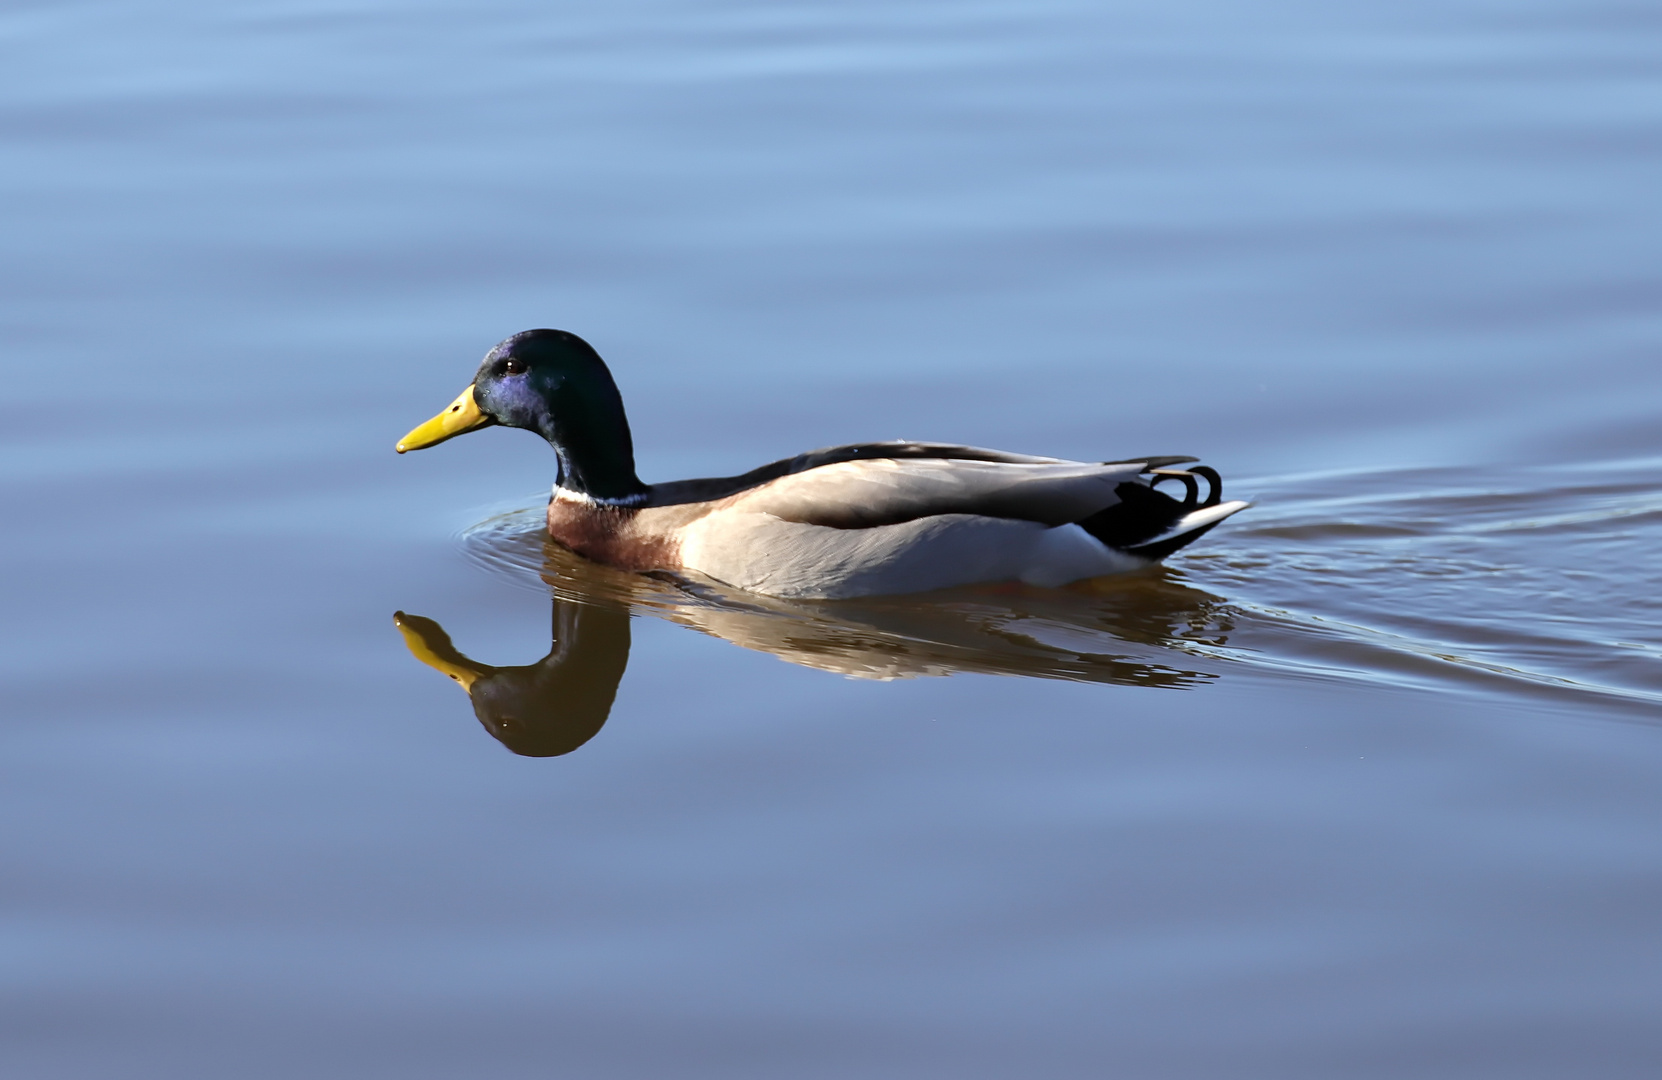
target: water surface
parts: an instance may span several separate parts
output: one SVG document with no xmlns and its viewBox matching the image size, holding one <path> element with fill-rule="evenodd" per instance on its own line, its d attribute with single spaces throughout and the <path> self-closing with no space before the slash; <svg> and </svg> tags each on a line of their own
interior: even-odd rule
<svg viewBox="0 0 1662 1080">
<path fill-rule="evenodd" d="M 1649 1076 L 1662 1064 L 1653 1006 L 1662 990 L 1662 21 L 1625 4 L 15 4 L 0 16 L 0 1064 L 8 1076 Z M 984 588 L 913 600 L 785 605 L 707 584 L 635 579 L 547 550 L 534 531 L 553 457 L 529 435 L 488 431 L 400 459 L 391 444 L 465 386 L 478 357 L 497 339 L 532 325 L 565 327 L 590 339 L 612 364 L 631 410 L 642 476 L 727 475 L 811 447 L 897 436 L 1084 458 L 1189 453 L 1223 470 L 1230 494 L 1256 503 L 1162 571 L 1064 591 Z M 559 701 L 572 747 L 483 727 L 468 694 L 411 654 L 395 610 L 502 688 L 486 725 L 520 700 Z"/>
</svg>

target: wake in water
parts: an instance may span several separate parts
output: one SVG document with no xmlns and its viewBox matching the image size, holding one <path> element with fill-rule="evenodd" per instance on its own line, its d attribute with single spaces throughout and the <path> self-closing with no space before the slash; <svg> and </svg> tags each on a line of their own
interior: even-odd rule
<svg viewBox="0 0 1662 1080">
<path fill-rule="evenodd" d="M 1262 648 L 1276 662 L 1292 668 L 1401 682 L 1479 686 L 1551 695 L 1569 693 L 1650 706 L 1662 705 L 1662 644 L 1656 601 L 1662 581 L 1662 459 L 1489 471 L 1451 468 L 1305 475 L 1262 481 L 1254 486 L 1260 508 L 1225 537 L 1225 549 L 1184 559 L 1184 572 L 1197 583 L 1226 594 L 1245 618 L 1235 645 Z M 1260 642 L 1261 619 L 1276 629 Z"/>
<path fill-rule="evenodd" d="M 1197 686 L 1244 668 L 1288 675 L 1563 698 L 1651 711 L 1662 702 L 1662 644 L 1655 609 L 1662 573 L 1654 554 L 1662 540 L 1662 460 L 1511 470 L 1427 469 L 1311 474 L 1246 482 L 1259 505 L 1207 550 L 1179 556 L 1168 567 L 1055 591 L 1016 586 L 981 587 L 890 599 L 790 602 L 739 592 L 713 581 L 631 575 L 589 563 L 545 541 L 540 505 L 502 513 L 463 533 L 462 550 L 492 571 L 574 602 L 629 607 L 809 666 L 865 678 L 894 678 L 973 671 L 1180 688 Z"/>
</svg>

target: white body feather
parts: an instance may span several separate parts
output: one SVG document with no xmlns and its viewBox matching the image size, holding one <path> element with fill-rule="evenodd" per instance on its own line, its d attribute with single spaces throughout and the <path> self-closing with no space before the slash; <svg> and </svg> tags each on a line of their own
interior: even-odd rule
<svg viewBox="0 0 1662 1080">
<path fill-rule="evenodd" d="M 908 593 L 979 582 L 1016 580 L 1053 587 L 1084 578 L 1124 572 L 1149 565 L 1148 560 L 1109 548 L 1075 525 L 1048 527 L 1040 523 L 963 514 L 938 515 L 893 525 L 847 529 L 788 522 L 767 513 L 732 509 L 714 512 L 688 525 L 681 534 L 682 565 L 748 591 L 793 598 L 841 598 Z"/>
</svg>

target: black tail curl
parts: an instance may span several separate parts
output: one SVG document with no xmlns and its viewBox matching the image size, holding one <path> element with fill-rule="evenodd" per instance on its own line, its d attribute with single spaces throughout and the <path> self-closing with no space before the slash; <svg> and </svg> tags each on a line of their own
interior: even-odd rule
<svg viewBox="0 0 1662 1080">
<path fill-rule="evenodd" d="M 1156 466 L 1148 469 L 1149 481 L 1124 481 L 1115 488 L 1120 502 L 1078 522 L 1079 526 L 1108 546 L 1134 553 L 1156 561 L 1186 545 L 1209 530 L 1207 526 L 1171 537 L 1161 538 L 1184 516 L 1196 510 L 1218 505 L 1221 500 L 1221 476 L 1213 469 L 1201 464 L 1182 469 Z M 1181 501 L 1156 489 L 1170 480 L 1183 484 L 1184 494 Z M 1204 498 L 1201 493 L 1200 480 L 1207 482 Z"/>
</svg>

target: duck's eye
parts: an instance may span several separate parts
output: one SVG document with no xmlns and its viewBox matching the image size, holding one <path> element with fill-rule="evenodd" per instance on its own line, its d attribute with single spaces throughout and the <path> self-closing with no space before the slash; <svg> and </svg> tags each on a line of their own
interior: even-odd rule
<svg viewBox="0 0 1662 1080">
<path fill-rule="evenodd" d="M 504 362 L 503 372 L 507 375 L 517 375 L 522 374 L 527 370 L 527 366 L 523 360 L 511 357 Z"/>
</svg>

